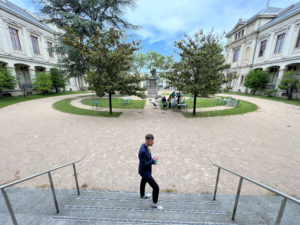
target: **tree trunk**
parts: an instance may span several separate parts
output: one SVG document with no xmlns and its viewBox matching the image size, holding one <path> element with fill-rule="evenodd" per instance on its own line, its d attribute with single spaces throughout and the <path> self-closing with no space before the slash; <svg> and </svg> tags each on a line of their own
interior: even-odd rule
<svg viewBox="0 0 300 225">
<path fill-rule="evenodd" d="M 55 85 L 56 93 L 58 93 L 58 87 L 56 86 Z"/>
<path fill-rule="evenodd" d="M 293 89 L 292 88 L 288 88 L 286 91 L 288 100 L 291 100 L 292 98 L 292 93 Z"/>
<path fill-rule="evenodd" d="M 193 115 L 195 115 L 196 111 L 196 103 L 197 97 L 197 93 L 194 93 L 194 98 L 193 111 Z"/>
<path fill-rule="evenodd" d="M 0 89 L 0 99 L 2 96 L 2 91 Z"/>
<path fill-rule="evenodd" d="M 109 105 L 110 111 L 110 115 L 112 115 L 112 95 L 110 91 L 109 94 Z"/>
</svg>

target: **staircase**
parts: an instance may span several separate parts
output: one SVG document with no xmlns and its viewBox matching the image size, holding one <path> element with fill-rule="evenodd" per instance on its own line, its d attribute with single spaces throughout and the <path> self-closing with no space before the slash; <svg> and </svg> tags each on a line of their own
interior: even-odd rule
<svg viewBox="0 0 300 225">
<path fill-rule="evenodd" d="M 235 195 L 217 195 L 217 201 L 212 201 L 212 195 L 192 194 L 160 193 L 159 202 L 165 209 L 159 210 L 151 208 L 151 199 L 140 199 L 137 192 L 94 191 L 82 190 L 80 196 L 77 195 L 76 190 L 56 190 L 56 194 L 60 212 L 57 215 L 54 204 L 51 189 L 23 188 L 9 188 L 7 191 L 19 225 L 68 225 L 79 224 L 83 225 L 94 224 L 108 225 L 109 224 L 144 224 L 159 225 L 166 224 L 175 225 L 179 224 L 204 225 L 229 225 L 237 224 L 241 225 L 274 224 L 276 219 L 276 215 L 281 203 L 281 198 L 274 196 L 241 196 L 235 221 L 231 221 L 231 216 L 235 199 Z M 282 225 L 300 225 L 300 207 L 293 203 L 287 205 L 284 216 L 281 222 Z M 13 224 L 3 198 L 0 198 L 0 225 L 9 225 Z"/>
</svg>

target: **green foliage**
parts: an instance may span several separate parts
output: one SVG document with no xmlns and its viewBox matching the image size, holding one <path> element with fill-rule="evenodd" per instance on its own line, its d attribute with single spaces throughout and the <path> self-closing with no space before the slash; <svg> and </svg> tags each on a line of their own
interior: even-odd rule
<svg viewBox="0 0 300 225">
<path fill-rule="evenodd" d="M 87 72 L 87 80 L 90 85 L 90 89 L 95 91 L 97 95 L 101 97 L 108 93 L 110 101 L 110 113 L 112 113 L 112 105 L 111 96 L 117 92 L 121 94 L 143 96 L 143 89 L 138 86 L 139 82 L 145 79 L 138 74 L 130 74 L 133 58 L 134 60 L 134 52 L 139 49 L 139 42 L 135 42 L 127 43 L 122 32 L 112 28 L 108 31 L 97 30 L 92 37 L 85 36 L 84 41 L 77 37 L 75 32 L 68 28 L 69 37 L 64 37 L 63 42 L 68 45 L 73 46 L 81 52 L 81 54 L 85 56 L 86 62 L 90 69 Z"/>
<path fill-rule="evenodd" d="M 52 86 L 51 76 L 48 74 L 44 72 L 40 72 L 36 74 L 36 78 L 34 80 L 33 85 L 35 89 L 42 92 L 43 93 L 47 93 L 51 90 Z"/>
<path fill-rule="evenodd" d="M 16 84 L 16 80 L 15 79 L 7 69 L 0 66 L 0 98 L 2 95 L 2 91 L 8 89 L 12 89 L 14 88 Z"/>
<path fill-rule="evenodd" d="M 252 89 L 254 95 L 257 90 L 263 90 L 266 86 L 269 81 L 269 76 L 267 72 L 262 70 L 251 70 L 247 75 L 245 79 L 244 86 Z"/>
<path fill-rule="evenodd" d="M 266 90 L 265 93 L 268 97 L 273 97 L 273 96 L 277 91 L 277 89 L 268 89 L 270 90 Z"/>
<path fill-rule="evenodd" d="M 111 0 L 94 0 L 90 1 L 74 0 L 34 0 L 34 2 L 38 3 L 41 8 L 42 13 L 48 16 L 47 22 L 54 24 L 63 30 L 67 26 L 71 26 L 72 29 L 81 40 L 86 36 L 92 37 L 97 29 L 104 30 L 108 27 L 114 27 L 118 29 L 125 28 L 137 28 L 120 17 L 127 8 L 135 6 L 135 0 L 117 0 L 119 1 Z M 75 77 L 82 76 L 88 68 L 84 57 L 79 50 L 60 41 L 58 46 L 53 47 L 59 56 L 59 61 L 63 66 L 65 74 L 70 77 Z M 70 36 L 66 31 L 62 36 Z"/>
<path fill-rule="evenodd" d="M 109 112 L 105 111 L 101 111 L 84 109 L 75 107 L 71 105 L 71 101 L 75 99 L 71 98 L 68 98 L 70 99 L 66 99 L 56 102 L 57 103 L 53 104 L 53 108 L 59 111 L 72 114 L 88 116 L 92 116 L 109 117 L 118 117 L 123 113 L 119 112 L 115 112 L 111 114 Z"/>
<path fill-rule="evenodd" d="M 287 71 L 289 72 L 285 72 L 279 86 L 279 88 L 286 91 L 287 98 L 290 100 L 292 99 L 292 93 L 298 89 L 296 88 L 300 88 L 300 76 L 295 74 L 295 72 L 293 71 Z"/>
<path fill-rule="evenodd" d="M 59 91 L 59 88 L 64 88 L 66 82 L 64 78 L 63 73 L 62 71 L 56 68 L 51 68 L 50 70 L 50 74 L 52 82 L 53 87 L 56 89 L 56 93 L 60 92 Z"/>
<path fill-rule="evenodd" d="M 184 92 L 194 94 L 194 100 L 193 115 L 196 111 L 196 106 L 197 96 L 207 96 L 215 94 L 219 91 L 224 80 L 223 71 L 230 66 L 225 64 L 225 60 L 223 54 L 223 48 L 220 42 L 220 37 L 210 32 L 207 35 L 201 30 L 192 37 L 185 35 L 185 39 L 175 42 L 175 47 L 179 48 L 179 54 L 181 58 L 179 62 L 175 62 L 168 72 L 163 76 L 169 80 L 170 85 Z"/>
</svg>

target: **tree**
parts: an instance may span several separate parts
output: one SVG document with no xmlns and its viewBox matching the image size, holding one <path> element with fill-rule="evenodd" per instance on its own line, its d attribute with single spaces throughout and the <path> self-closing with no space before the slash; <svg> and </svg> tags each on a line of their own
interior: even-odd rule
<svg viewBox="0 0 300 225">
<path fill-rule="evenodd" d="M 287 71 L 289 72 L 285 72 L 279 86 L 279 88 L 286 91 L 286 93 L 288 100 L 291 100 L 292 98 L 292 93 L 295 91 L 297 91 L 297 88 L 300 88 L 300 76 L 295 74 L 295 72 L 293 71 Z"/>
<path fill-rule="evenodd" d="M 51 90 L 52 86 L 51 76 L 48 74 L 44 72 L 39 72 L 38 74 L 37 72 L 35 79 L 33 83 L 34 88 L 37 90 L 42 92 L 43 93 L 47 93 Z"/>
<path fill-rule="evenodd" d="M 269 81 L 269 76 L 267 72 L 262 70 L 256 69 L 258 70 L 251 70 L 247 75 L 245 79 L 244 86 L 248 88 L 251 88 L 253 92 L 253 94 L 255 94 L 257 90 L 261 90 L 265 89 L 266 86 Z"/>
<path fill-rule="evenodd" d="M 60 70 L 56 68 L 51 68 L 50 70 L 50 74 L 53 87 L 55 88 L 57 94 L 59 92 L 59 88 L 64 88 L 65 86 L 65 80 L 63 74 L 64 73 Z"/>
<path fill-rule="evenodd" d="M 70 26 L 77 36 L 82 39 L 86 36 L 93 36 L 95 32 L 95 29 L 105 30 L 109 27 L 113 27 L 118 29 L 125 28 L 137 28 L 123 19 L 121 17 L 126 8 L 135 6 L 135 0 L 93 0 L 89 1 L 75 0 L 33 0 L 41 7 L 41 12 L 48 16 L 47 22 L 55 25 L 64 31 L 65 26 Z M 74 47 L 66 45 L 61 41 L 59 41 L 57 46 L 53 47 L 59 56 L 59 63 L 61 64 L 65 74 L 70 77 L 77 77 L 79 82 L 79 76 L 83 75 L 87 68 L 84 56 Z M 68 36 L 68 33 L 65 33 L 61 36 Z"/>
<path fill-rule="evenodd" d="M 193 94 L 194 98 L 193 111 L 194 116 L 196 112 L 196 106 L 197 96 L 206 96 L 217 93 L 220 89 L 224 79 L 223 71 L 230 66 L 225 64 L 225 60 L 223 54 L 222 55 L 223 48 L 220 42 L 220 37 L 211 32 L 206 35 L 201 29 L 197 34 L 196 32 L 192 38 L 185 34 L 184 39 L 175 42 L 175 47 L 179 48 L 180 61 L 174 63 L 171 69 L 163 76 L 168 79 L 171 85 L 182 91 Z"/>
<path fill-rule="evenodd" d="M 14 88 L 16 84 L 16 80 L 15 79 L 7 69 L 0 66 L 0 97 L 2 97 L 2 94 L 3 90 L 11 89 L 15 89 Z"/>
<path fill-rule="evenodd" d="M 112 95 L 119 91 L 122 94 L 144 96 L 143 89 L 136 84 L 145 79 L 138 74 L 129 74 L 134 56 L 134 52 L 139 49 L 139 42 L 135 42 L 127 43 L 122 32 L 112 28 L 107 31 L 97 30 L 94 36 L 90 37 L 87 37 L 83 40 L 77 37 L 75 33 L 68 29 L 71 38 L 64 38 L 64 42 L 68 45 L 74 46 L 77 49 L 86 57 L 86 61 L 89 68 L 87 71 L 87 80 L 90 84 L 90 88 L 96 92 L 98 96 L 102 96 L 105 94 L 109 94 L 109 100 L 110 114 L 112 114 Z"/>
</svg>

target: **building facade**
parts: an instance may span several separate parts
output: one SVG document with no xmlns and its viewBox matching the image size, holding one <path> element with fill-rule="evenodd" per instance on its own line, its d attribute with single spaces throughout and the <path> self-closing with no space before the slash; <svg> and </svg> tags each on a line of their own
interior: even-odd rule
<svg viewBox="0 0 300 225">
<path fill-rule="evenodd" d="M 25 92 L 32 93 L 32 84 L 37 72 L 49 72 L 50 68 L 57 67 L 58 57 L 51 49 L 57 42 L 58 34 L 57 30 L 42 23 L 40 19 L 26 10 L 21 8 L 6 0 L 0 0 L 0 64 L 8 69 L 16 79 L 18 81 L 15 90 L 7 90 L 6 92 L 15 95 L 25 94 Z M 80 86 L 87 86 L 82 77 L 76 79 L 72 78 L 67 81 L 66 90 L 78 90 Z"/>
<path fill-rule="evenodd" d="M 225 58 L 227 63 L 231 64 L 230 68 L 226 73 L 236 74 L 236 78 L 227 84 L 223 85 L 223 88 L 232 88 L 233 91 L 250 92 L 244 85 L 245 78 L 249 71 L 255 69 L 260 69 L 268 71 L 269 77 L 269 82 L 266 89 L 277 89 L 285 71 L 294 70 L 297 75 L 300 76 L 300 2 L 283 9 L 271 7 L 267 7 L 248 20 L 244 20 L 240 19 L 233 29 L 226 35 L 227 41 Z M 277 96 L 282 96 L 286 93 L 278 88 Z M 294 93 L 294 97 L 300 98 L 300 93 Z"/>
</svg>

